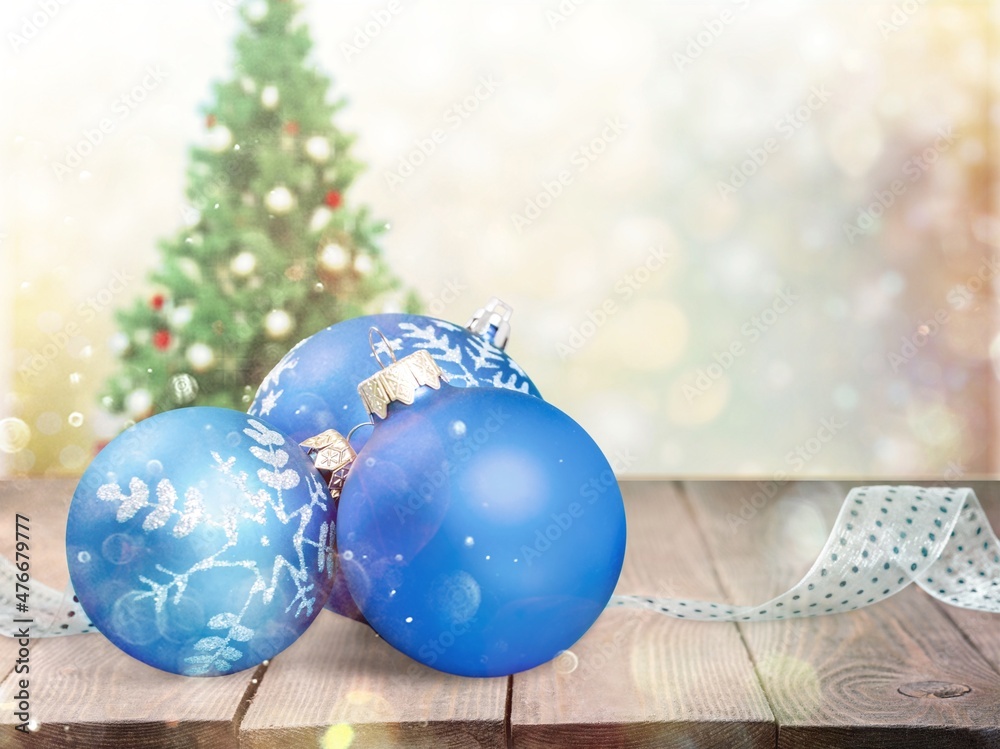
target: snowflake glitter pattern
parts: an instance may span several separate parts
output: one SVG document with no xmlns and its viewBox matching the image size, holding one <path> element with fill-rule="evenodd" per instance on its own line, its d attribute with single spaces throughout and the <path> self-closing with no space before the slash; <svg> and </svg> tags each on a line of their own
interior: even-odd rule
<svg viewBox="0 0 1000 749">
<path fill-rule="evenodd" d="M 235 457 L 224 459 L 216 452 L 211 453 L 217 467 L 240 492 L 248 507 L 223 506 L 221 520 L 208 516 L 201 493 L 193 487 L 188 489 L 183 511 L 176 508 L 177 493 L 169 479 L 163 479 L 157 484 L 155 504 L 149 501 L 149 487 L 136 476 L 129 481 L 129 494 L 124 494 L 118 484 L 104 484 L 96 492 L 100 500 L 120 503 L 115 518 L 120 523 L 128 522 L 140 510 L 151 507 L 142 524 L 143 531 L 149 533 L 165 529 L 172 517 L 179 516 L 171 533 L 178 538 L 185 537 L 201 524 L 221 529 L 226 537 L 222 546 L 183 572 L 176 572 L 158 563 L 156 570 L 169 578 L 165 583 L 141 575 L 139 580 L 148 588 L 134 596 L 133 601 L 152 597 L 158 615 L 168 603 L 178 604 L 193 575 L 217 568 L 244 568 L 253 575 L 254 581 L 240 611 L 216 613 L 206 625 L 211 629 L 226 630 L 225 636 L 206 636 L 193 645 L 198 654 L 186 658 L 185 675 L 203 675 L 212 670 L 226 674 L 245 653 L 231 644 L 252 641 L 254 630 L 243 625 L 243 619 L 258 593 L 265 607 L 270 604 L 284 572 L 296 586 L 296 594 L 285 610 L 286 614 L 298 602 L 294 617 L 313 615 L 316 604 L 314 586 L 308 583 L 308 566 L 304 546 L 313 546 L 317 551 L 317 569 L 331 578 L 333 572 L 332 523 L 323 522 L 315 540 L 304 538 L 315 508 L 323 512 L 328 510 L 328 498 L 320 481 L 312 474 L 306 474 L 310 501 L 291 512 L 286 508 L 282 493 L 299 485 L 301 476 L 293 469 L 284 469 L 290 456 L 282 448 L 286 438 L 252 418 L 243 433 L 258 444 L 249 447 L 249 453 L 265 465 L 257 471 L 257 478 L 275 493 L 262 488 L 253 493 L 248 486 L 246 472 L 234 472 Z M 262 570 L 254 559 L 225 559 L 227 552 L 239 543 L 238 526 L 242 520 L 265 526 L 269 512 L 285 526 L 298 519 L 298 526 L 292 538 L 296 559 L 291 562 L 279 553 L 275 556 L 271 570 Z"/>
<path fill-rule="evenodd" d="M 529 380 L 524 370 L 492 344 L 470 333 L 466 328 L 441 320 L 426 317 L 426 324 L 420 325 L 405 321 L 397 323 L 396 335 L 385 340 L 376 340 L 373 352 L 369 354 L 374 361 L 377 355 L 394 355 L 403 348 L 427 350 L 446 372 L 450 383 L 462 387 L 478 387 L 485 378 L 483 374 L 496 370 L 488 380 L 492 386 L 530 394 Z M 249 410 L 250 415 L 268 416 L 278 404 L 285 390 L 279 387 L 282 373 L 299 365 L 297 350 L 310 339 L 306 338 L 288 352 L 263 381 L 257 392 L 254 406 Z M 383 322 L 379 327 L 386 336 L 391 336 L 392 332 Z"/>
</svg>

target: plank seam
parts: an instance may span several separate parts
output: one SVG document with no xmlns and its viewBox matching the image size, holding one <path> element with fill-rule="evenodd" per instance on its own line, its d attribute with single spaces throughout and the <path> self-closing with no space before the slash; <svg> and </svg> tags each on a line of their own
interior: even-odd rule
<svg viewBox="0 0 1000 749">
<path fill-rule="evenodd" d="M 238 746 L 243 744 L 240 733 L 243 720 L 248 712 L 254 698 L 261 685 L 268 668 L 266 660 L 265 663 L 257 667 L 249 681 L 232 720 L 232 732 Z"/>
<path fill-rule="evenodd" d="M 969 636 L 960 623 L 952 617 L 949 611 L 952 607 L 932 598 L 933 603 L 951 624 L 961 635 L 965 641 L 976 654 L 980 656 L 982 662 L 986 664 L 993 673 L 1000 676 L 1000 671 L 986 655 Z"/>
<path fill-rule="evenodd" d="M 728 599 L 732 601 L 732 595 L 719 574 L 716 564 L 716 560 L 712 553 L 703 528 L 693 507 L 691 499 L 687 491 L 686 483 L 681 481 L 674 481 L 673 484 L 691 519 L 700 542 L 701 547 L 704 548 L 709 561 L 711 573 L 719 588 Z M 775 749 L 779 746 L 780 725 L 775 708 L 761 677 L 756 659 L 746 639 L 742 626 L 738 623 L 733 623 L 736 627 L 740 640 L 751 663 L 756 681 L 765 699 L 772 718 L 772 723 L 775 727 Z"/>
<path fill-rule="evenodd" d="M 514 676 L 509 674 L 507 683 L 506 700 L 505 708 L 504 725 L 505 744 L 508 749 L 513 749 L 512 722 L 512 712 L 513 692 Z"/>
<path fill-rule="evenodd" d="M 934 597 L 930 597 L 931 601 L 952 625 L 962 636 L 967 643 L 980 657 L 983 662 L 996 674 L 1000 675 L 1000 669 L 993 662 L 978 646 L 970 637 L 959 621 L 952 616 L 953 607 L 945 604 Z M 988 506 L 984 500 L 984 510 Z M 985 491 L 983 495 L 985 498 Z"/>
</svg>

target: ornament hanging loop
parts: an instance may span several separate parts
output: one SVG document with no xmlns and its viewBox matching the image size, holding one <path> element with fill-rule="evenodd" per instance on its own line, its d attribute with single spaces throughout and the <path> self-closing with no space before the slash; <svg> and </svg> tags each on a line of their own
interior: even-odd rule
<svg viewBox="0 0 1000 749">
<path fill-rule="evenodd" d="M 347 441 L 349 442 L 355 432 L 359 429 L 365 427 L 374 427 L 374 420 L 369 414 L 369 420 L 360 423 L 351 428 L 351 429 L 346 436 Z"/>
<path fill-rule="evenodd" d="M 369 330 L 369 341 L 371 350 L 374 357 L 381 369 L 385 369 L 387 365 L 383 363 L 380 357 L 380 353 L 377 349 L 374 337 L 377 334 L 382 340 L 391 360 L 392 365 L 397 362 L 396 357 L 387 338 L 378 328 L 373 326 Z"/>
<path fill-rule="evenodd" d="M 358 384 L 358 392 L 373 424 L 375 414 L 384 420 L 387 416 L 389 403 L 396 402 L 412 405 L 418 389 L 424 385 L 439 390 L 442 381 L 448 379 L 427 350 L 422 349 L 408 355 L 397 361 L 390 348 L 392 363 L 387 366 L 379 362 L 383 368 Z M 374 332 L 382 335 L 377 329 L 371 328 L 369 335 L 373 353 L 378 360 L 373 341 Z"/>
</svg>

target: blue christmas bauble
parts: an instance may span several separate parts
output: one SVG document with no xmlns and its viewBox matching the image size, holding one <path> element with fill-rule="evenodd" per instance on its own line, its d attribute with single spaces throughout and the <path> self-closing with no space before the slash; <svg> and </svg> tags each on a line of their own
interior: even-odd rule
<svg viewBox="0 0 1000 749">
<path fill-rule="evenodd" d="M 624 559 L 626 528 L 622 498 L 611 467 L 594 441 L 569 416 L 542 400 L 506 390 L 422 386 L 414 393 L 412 405 L 392 402 L 349 472 L 340 500 L 337 540 L 341 562 L 351 594 L 370 624 L 391 645 L 428 666 L 454 674 L 483 677 L 512 674 L 546 662 L 571 645 L 591 626 L 612 596 Z"/>
<path fill-rule="evenodd" d="M 302 634 L 323 607 L 333 582 L 333 503 L 321 476 L 298 445 L 263 421 L 236 411 L 205 407 L 191 407 L 155 415 L 126 430 L 101 451 L 83 475 L 70 504 L 66 539 L 71 581 L 84 610 L 99 631 L 128 654 L 161 670 L 188 675 L 221 675 L 253 667 L 283 650 Z"/>
<path fill-rule="evenodd" d="M 333 325 L 303 340 L 287 353 L 262 382 L 247 413 L 263 417 L 299 443 L 330 428 L 347 435 L 353 427 L 370 419 L 357 397 L 356 386 L 376 368 L 376 353 L 387 359 L 390 352 L 399 358 L 419 350 L 427 350 L 449 378 L 449 383 L 456 387 L 497 387 L 539 396 L 538 391 L 523 370 L 503 351 L 491 343 L 488 337 L 451 323 L 428 316 L 397 313 L 387 313 L 354 318 Z M 387 341 L 377 340 L 374 352 L 368 345 L 368 331 L 377 326 Z M 361 429 L 352 438 L 352 443 L 359 450 L 368 438 L 371 429 Z"/>
</svg>

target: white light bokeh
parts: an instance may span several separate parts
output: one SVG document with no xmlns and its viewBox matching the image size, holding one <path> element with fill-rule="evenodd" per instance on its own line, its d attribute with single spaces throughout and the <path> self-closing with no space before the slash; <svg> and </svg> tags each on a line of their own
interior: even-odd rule
<svg viewBox="0 0 1000 749">
<path fill-rule="evenodd" d="M 997 382 L 994 279 L 966 293 L 1000 238 L 998 207 L 985 201 L 997 171 L 997 19 L 986 4 L 946 2 L 921 6 L 895 34 L 879 31 L 892 3 L 751 3 L 695 58 L 681 65 L 676 57 L 717 10 L 694 3 L 588 1 L 555 25 L 545 15 L 551 4 L 471 4 L 453 0 L 425 0 L 400 12 L 354 56 L 344 48 L 382 2 L 303 3 L 318 66 L 335 79 L 331 95 L 349 100 L 336 124 L 358 136 L 353 154 L 368 166 L 346 196 L 393 225 L 382 241 L 388 267 L 429 301 L 452 281 L 466 289 L 439 314 L 460 324 L 491 295 L 515 307 L 510 350 L 547 398 L 579 420 L 610 456 L 622 450 L 636 457 L 628 472 L 713 474 L 788 470 L 786 455 L 836 413 L 848 424 L 802 471 L 937 476 L 956 459 L 970 471 L 995 471 L 996 413 L 983 413 Z M 98 390 L 128 341 L 115 331 L 113 310 L 151 292 L 144 275 L 157 263 L 156 242 L 192 219 L 184 194 L 190 144 L 235 147 L 223 123 L 207 129 L 203 113 L 212 81 L 228 77 L 237 16 L 200 0 L 158 4 L 96 0 L 66 5 L 26 44 L 1 50 L 0 96 L 18 106 L 1 124 L 0 249 L 7 272 L 0 284 L 0 381 L 5 450 L 0 472 L 75 473 L 123 421 L 101 413 Z M 156 64 L 167 74 L 70 173 L 60 178 L 53 166 Z M 435 127 L 446 131 L 435 152 L 395 189 L 385 179 Z M 743 331 L 783 287 L 795 290 L 800 300 L 756 338 Z M 519 229 L 511 221 L 563 171 L 569 179 L 538 216 Z M 244 81 L 255 100 L 279 108 L 286 95 L 278 81 Z M 38 5 L 31 0 L 11 0 L 0 13 L 4 28 L 16 31 Z M 685 389 L 737 343 L 743 348 L 695 398 Z M 106 305 L 86 308 L 117 270 L 136 279 Z M 664 247 L 670 258 L 637 287 L 625 280 L 648 260 L 651 247 Z M 154 396 L 139 390 L 130 398 L 128 418 L 145 416 Z M 753 174 L 730 193 L 719 188 L 750 159 Z M 473 96 L 476 107 L 453 128 L 445 113 Z M 879 218 L 855 236 L 845 229 L 875 204 Z M 927 339 L 915 354 L 894 360 L 917 332 Z M 906 188 L 887 207 L 877 203 L 896 179 Z M 284 311 L 270 317 L 269 334 L 281 341 Z M 940 311 L 948 321 L 925 335 L 920 325 Z M 937 148 L 932 166 L 913 170 L 912 160 Z M 808 110 L 808 117 L 786 131 L 781 118 Z M 190 324 L 192 310 L 174 309 L 172 325 Z M 808 104 L 816 86 L 830 90 L 828 102 Z M 953 144 L 937 141 L 942 127 L 961 135 Z M 175 394 L 182 403 L 193 389 L 185 379 Z M 316 210 L 315 227 L 329 223 L 329 210 Z M 484 78 L 497 82 L 488 94 L 475 94 Z M 321 142 L 311 144 L 313 158 L 329 158 Z M 245 254 L 235 270 L 253 268 Z M 347 262 L 331 250 L 327 263 Z"/>
</svg>

